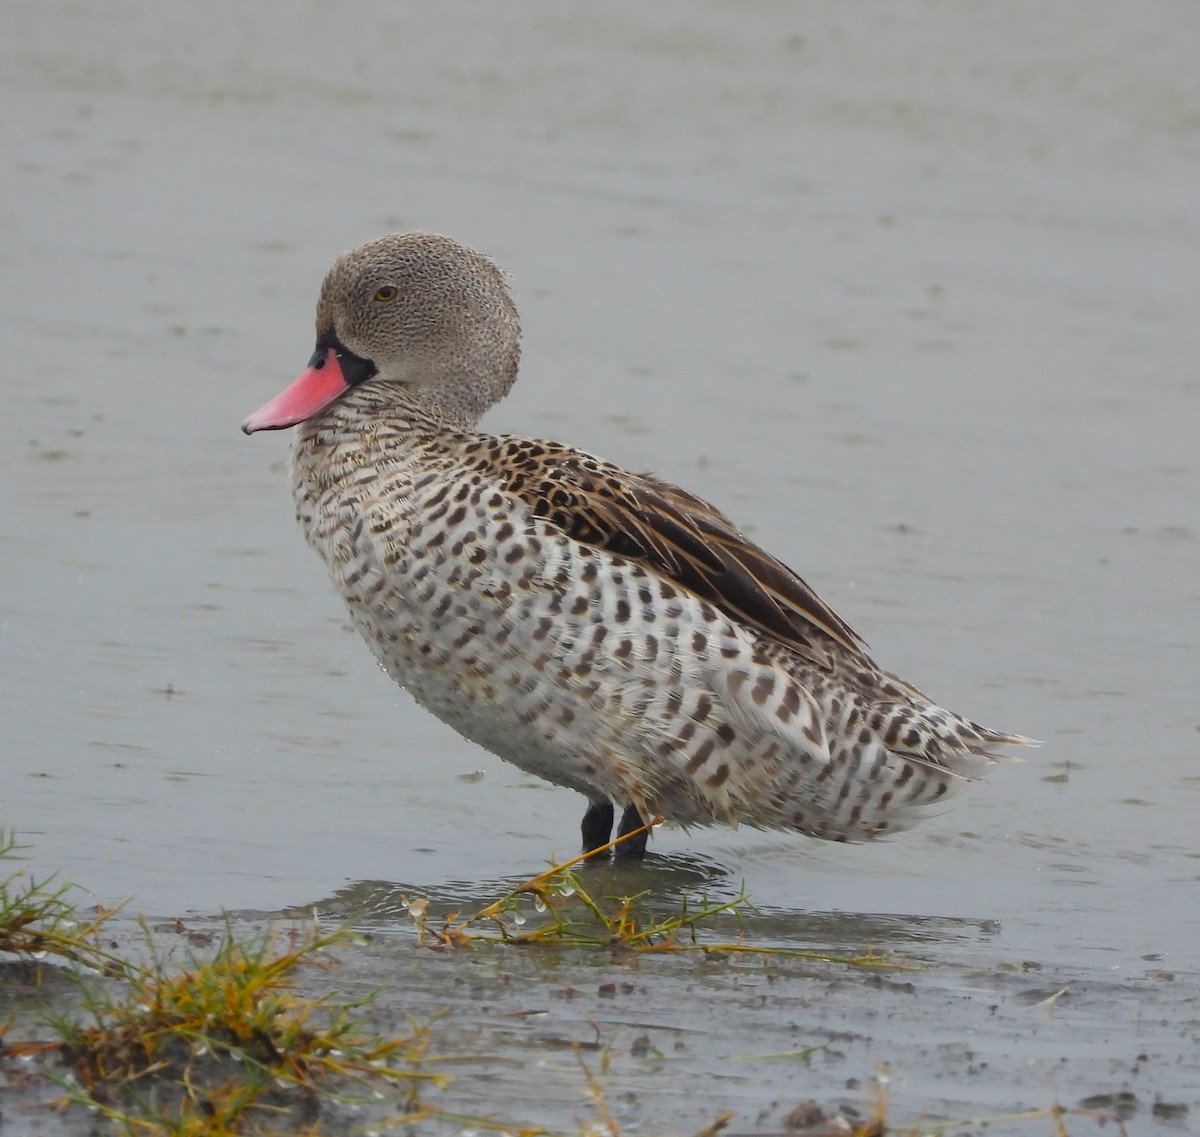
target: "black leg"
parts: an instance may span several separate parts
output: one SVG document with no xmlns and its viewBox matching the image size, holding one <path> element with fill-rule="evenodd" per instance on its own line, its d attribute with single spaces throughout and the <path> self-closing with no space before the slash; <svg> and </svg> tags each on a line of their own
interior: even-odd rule
<svg viewBox="0 0 1200 1137">
<path fill-rule="evenodd" d="M 615 846 L 614 853 L 618 858 L 629 859 L 640 859 L 644 857 L 649 834 L 648 830 L 636 836 Z M 624 810 L 619 824 L 618 836 L 624 836 L 641 827 L 645 824 L 636 807 L 630 804 Z"/>
<path fill-rule="evenodd" d="M 608 843 L 611 839 L 614 816 L 614 806 L 610 801 L 603 799 L 591 802 L 581 822 L 582 844 L 583 854 L 590 854 Z"/>
</svg>

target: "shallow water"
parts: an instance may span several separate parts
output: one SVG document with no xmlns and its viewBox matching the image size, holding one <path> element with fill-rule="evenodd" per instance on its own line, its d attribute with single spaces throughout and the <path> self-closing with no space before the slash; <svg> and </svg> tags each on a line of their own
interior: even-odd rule
<svg viewBox="0 0 1200 1137">
<path fill-rule="evenodd" d="M 292 523 L 284 435 L 242 437 L 241 418 L 288 382 L 311 353 L 311 312 L 321 275 L 338 252 L 390 229 L 433 227 L 483 248 L 511 272 L 526 331 L 522 380 L 488 425 L 568 441 L 705 494 L 815 585 L 868 639 L 877 658 L 956 710 L 1046 742 L 916 831 L 889 843 L 853 849 L 749 831 L 659 832 L 651 848 L 671 866 L 700 864 L 709 888 L 747 889 L 783 940 L 814 913 L 879 918 L 988 927 L 944 958 L 1056 962 L 1087 982 L 1138 982 L 1166 967 L 1178 978 L 1166 1005 L 1195 1007 L 1199 925 L 1200 539 L 1196 296 L 1200 295 L 1200 90 L 1193 59 L 1200 18 L 1188 2 L 1050 9 L 1024 2 L 954 10 L 938 4 L 660 4 L 635 11 L 547 4 L 474 9 L 470 27 L 417 6 L 307 5 L 301 17 L 273 1 L 255 6 L 8 5 L 1 48 L 0 293 L 4 307 L 2 671 L 5 823 L 31 844 L 34 865 L 152 914 L 275 911 L 346 896 L 364 883 L 479 898 L 575 849 L 582 802 L 472 748 L 418 710 L 374 666 Z M 1159 1091 L 1196 1086 L 1196 1033 L 1182 1018 L 1177 1061 Z M 1111 1002 L 1115 1034 L 1138 1038 L 1141 996 Z"/>
</svg>

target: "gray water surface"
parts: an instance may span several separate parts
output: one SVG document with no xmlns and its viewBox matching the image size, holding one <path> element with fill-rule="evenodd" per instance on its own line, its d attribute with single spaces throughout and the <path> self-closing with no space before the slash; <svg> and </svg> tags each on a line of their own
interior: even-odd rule
<svg viewBox="0 0 1200 1137">
<path fill-rule="evenodd" d="M 501 764 L 422 713 L 376 669 L 291 520 L 286 433 L 245 439 L 237 425 L 296 375 L 312 350 L 311 315 L 322 273 L 339 252 L 391 229 L 435 228 L 483 249 L 510 271 L 526 329 L 521 381 L 487 425 L 572 443 L 704 494 L 808 579 L 866 638 L 878 660 L 959 711 L 1046 742 L 910 835 L 854 849 L 744 830 L 660 831 L 651 850 L 671 864 L 697 857 L 713 887 L 745 887 L 780 934 L 812 913 L 986 923 L 988 959 L 1064 961 L 1097 979 L 1171 968 L 1194 1005 L 1200 918 L 1200 380 L 1200 74 L 1194 65 L 1200 15 L 1192 3 L 949 6 L 937 3 L 470 6 L 470 20 L 422 6 L 126 3 L 8 4 L 0 47 L 0 288 L 4 350 L 2 589 L 3 821 L 27 842 L 38 873 L 60 872 L 109 904 L 134 895 L 134 910 L 167 915 L 311 905 L 374 881 L 481 896 L 576 850 L 582 800 Z"/>
</svg>

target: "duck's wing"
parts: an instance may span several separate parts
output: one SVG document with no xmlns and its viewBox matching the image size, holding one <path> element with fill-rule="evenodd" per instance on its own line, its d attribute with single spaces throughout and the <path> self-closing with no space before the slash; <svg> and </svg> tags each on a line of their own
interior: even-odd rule
<svg viewBox="0 0 1200 1137">
<path fill-rule="evenodd" d="M 592 456 L 553 444 L 505 438 L 496 472 L 507 490 L 522 499 L 535 515 L 580 542 L 639 563 L 714 605 L 732 618 L 763 633 L 824 668 L 832 669 L 838 655 L 843 665 L 873 667 L 860 636 L 793 571 L 742 535 L 728 518 L 709 503 L 672 484 L 646 474 L 632 474 Z"/>
</svg>

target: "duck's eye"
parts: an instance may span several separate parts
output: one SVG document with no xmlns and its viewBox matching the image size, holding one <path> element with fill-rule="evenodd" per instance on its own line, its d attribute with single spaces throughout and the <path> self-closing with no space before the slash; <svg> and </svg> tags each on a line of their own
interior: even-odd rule
<svg viewBox="0 0 1200 1137">
<path fill-rule="evenodd" d="M 384 302 L 391 301 L 398 293 L 398 289 L 394 286 L 386 285 L 379 288 L 375 293 L 373 297 L 373 301 Z"/>
</svg>

